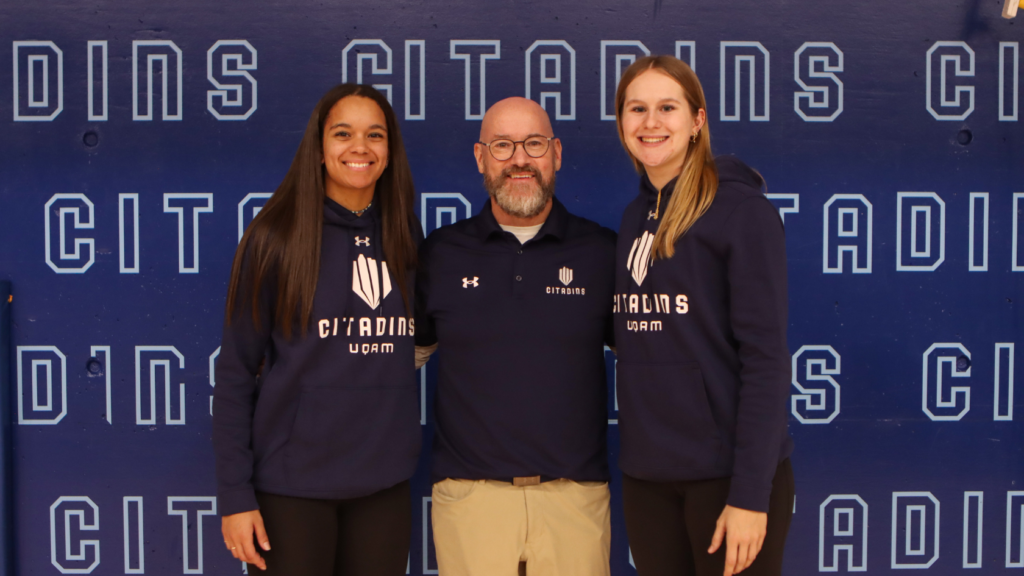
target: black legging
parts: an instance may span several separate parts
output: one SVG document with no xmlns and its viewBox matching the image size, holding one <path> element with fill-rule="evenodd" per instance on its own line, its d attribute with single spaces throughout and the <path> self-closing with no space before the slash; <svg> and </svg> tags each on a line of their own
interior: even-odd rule
<svg viewBox="0 0 1024 576">
<path fill-rule="evenodd" d="M 250 576 L 400 576 L 406 574 L 411 532 L 411 507 L 409 482 L 405 481 L 395 486 L 364 497 L 341 500 L 307 499 L 257 492 L 256 496 L 271 547 L 269 552 L 256 547 L 267 563 L 267 571 L 262 571 L 254 565 L 247 565 Z"/>
<path fill-rule="evenodd" d="M 714 554 L 707 554 L 718 518 L 725 506 L 730 486 L 730 477 L 697 481 L 653 482 L 636 479 L 623 474 L 623 496 L 627 533 L 638 576 L 722 576 L 725 563 L 725 539 Z M 777 468 L 770 497 L 766 535 L 761 551 L 749 568 L 741 572 L 742 576 L 781 576 L 783 553 L 793 508 L 794 484 L 791 463 L 787 458 Z"/>
</svg>

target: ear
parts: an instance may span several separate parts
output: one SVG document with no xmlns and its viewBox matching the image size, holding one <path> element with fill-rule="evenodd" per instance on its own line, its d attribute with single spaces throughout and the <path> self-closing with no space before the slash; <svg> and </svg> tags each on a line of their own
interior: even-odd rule
<svg viewBox="0 0 1024 576">
<path fill-rule="evenodd" d="M 556 138 L 551 141 L 554 157 L 554 165 L 555 171 L 559 171 L 561 166 L 562 160 L 562 147 L 560 139 Z"/>
<path fill-rule="evenodd" d="M 479 143 L 474 143 L 474 154 L 478 168 L 479 173 L 484 174 L 485 172 L 485 160 L 484 155 L 489 153 L 486 146 Z"/>
<path fill-rule="evenodd" d="M 707 117 L 706 112 L 702 107 L 694 117 L 694 132 L 699 132 L 705 126 Z"/>
</svg>

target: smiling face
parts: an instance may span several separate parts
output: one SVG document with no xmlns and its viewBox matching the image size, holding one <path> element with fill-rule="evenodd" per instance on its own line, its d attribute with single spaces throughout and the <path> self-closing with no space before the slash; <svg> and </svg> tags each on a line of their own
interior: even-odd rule
<svg viewBox="0 0 1024 576">
<path fill-rule="evenodd" d="M 681 171 L 692 136 L 704 126 L 706 115 L 702 108 L 693 113 L 682 86 L 674 79 L 657 69 L 650 69 L 638 75 L 626 88 L 624 104 L 621 113 L 622 136 L 630 152 L 645 168 L 653 184 L 660 187 L 676 176 Z"/>
<path fill-rule="evenodd" d="M 325 194 L 345 207 L 355 210 L 365 207 L 372 198 L 375 185 L 387 164 L 388 156 L 388 138 L 386 118 L 380 107 L 371 99 L 360 96 L 348 96 L 338 101 L 331 109 L 324 124 L 322 145 L 323 161 L 325 168 Z"/>
<path fill-rule="evenodd" d="M 517 219 L 528 220 L 538 217 L 549 204 L 554 193 L 555 175 L 561 164 L 561 145 L 559 139 L 552 139 L 546 152 L 538 158 L 533 158 L 526 153 L 522 144 L 515 144 L 514 154 L 506 161 L 498 161 L 491 154 L 486 145 L 477 143 L 474 148 L 479 171 L 484 175 L 485 186 L 496 204 L 504 213 Z M 499 138 L 520 142 L 536 136 L 548 138 L 554 135 L 546 112 L 533 101 L 517 97 L 504 100 L 495 104 L 487 113 L 481 125 L 480 142 L 489 143 Z M 518 221 L 517 225 L 528 225 Z"/>
</svg>

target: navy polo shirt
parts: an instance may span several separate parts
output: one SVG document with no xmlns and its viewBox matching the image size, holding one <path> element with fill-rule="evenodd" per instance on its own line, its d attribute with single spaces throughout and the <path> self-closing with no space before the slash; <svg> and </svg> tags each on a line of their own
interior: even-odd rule
<svg viewBox="0 0 1024 576">
<path fill-rule="evenodd" d="M 603 345 L 612 339 L 612 306 L 614 290 L 615 232 L 572 214 L 555 198 L 550 215 L 536 236 L 524 244 L 497 224 L 489 201 L 478 215 L 434 231 L 422 245 L 417 275 L 416 344 L 425 347 L 439 342 L 439 374 L 435 405 L 436 430 L 433 447 L 433 481 L 446 478 L 510 480 L 524 475 L 587 481 L 607 481 L 608 473 L 606 452 L 607 396 Z"/>
</svg>

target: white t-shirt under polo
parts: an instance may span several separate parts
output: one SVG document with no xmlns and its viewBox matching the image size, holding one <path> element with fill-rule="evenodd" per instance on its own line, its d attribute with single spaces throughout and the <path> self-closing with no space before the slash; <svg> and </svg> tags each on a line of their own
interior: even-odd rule
<svg viewBox="0 0 1024 576">
<path fill-rule="evenodd" d="M 521 226 L 499 225 L 502 229 L 515 235 L 522 245 L 531 239 L 534 238 L 545 222 L 541 222 L 540 224 L 529 226 Z"/>
</svg>

